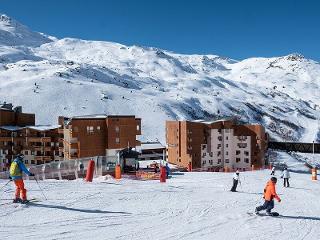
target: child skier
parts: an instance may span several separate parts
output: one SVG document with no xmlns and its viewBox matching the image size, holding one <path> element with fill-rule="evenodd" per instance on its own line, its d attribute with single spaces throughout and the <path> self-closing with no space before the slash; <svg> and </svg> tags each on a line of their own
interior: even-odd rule
<svg viewBox="0 0 320 240">
<path fill-rule="evenodd" d="M 283 178 L 284 182 L 284 187 L 290 187 L 289 181 L 290 175 L 290 174 L 287 168 L 284 168 L 284 170 L 281 177 Z"/>
<path fill-rule="evenodd" d="M 14 182 L 16 186 L 15 198 L 12 202 L 16 203 L 20 202 L 24 204 L 28 202 L 26 193 L 27 191 L 24 187 L 24 182 L 22 178 L 22 172 L 30 176 L 34 176 L 34 174 L 28 171 L 26 167 L 23 162 L 24 155 L 22 154 L 18 154 L 16 158 L 11 164 L 10 169 L 10 177 Z"/>
<path fill-rule="evenodd" d="M 233 177 L 233 185 L 230 191 L 235 192 L 236 192 L 236 187 L 237 189 L 238 182 L 240 182 L 239 173 L 239 171 L 237 170 Z"/>
<path fill-rule="evenodd" d="M 277 178 L 275 177 L 270 177 L 272 178 L 268 181 L 266 186 L 264 190 L 264 197 L 265 201 L 264 204 L 258 207 L 256 207 L 255 212 L 257 214 L 259 214 L 259 211 L 264 210 L 266 210 L 267 215 L 272 215 L 271 211 L 274 207 L 274 198 L 277 199 L 278 202 L 281 202 L 281 200 L 277 194 L 276 191 L 275 187 L 277 180 Z"/>
</svg>

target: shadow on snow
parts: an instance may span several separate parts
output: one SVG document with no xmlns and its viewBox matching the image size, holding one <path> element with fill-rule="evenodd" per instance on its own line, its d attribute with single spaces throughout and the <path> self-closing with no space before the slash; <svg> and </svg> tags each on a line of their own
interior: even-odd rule
<svg viewBox="0 0 320 240">
<path fill-rule="evenodd" d="M 71 211 L 81 212 L 86 213 L 92 213 L 109 214 L 120 214 L 129 215 L 132 213 L 124 212 L 119 212 L 107 211 L 90 209 L 86 209 L 72 208 L 64 206 L 54 205 L 45 204 L 37 203 L 30 202 L 29 205 L 31 205 L 35 207 L 47 208 L 56 209 Z"/>
</svg>

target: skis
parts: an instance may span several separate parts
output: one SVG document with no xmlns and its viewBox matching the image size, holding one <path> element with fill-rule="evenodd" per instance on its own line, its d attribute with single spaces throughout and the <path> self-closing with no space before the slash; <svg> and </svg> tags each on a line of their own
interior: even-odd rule
<svg viewBox="0 0 320 240">
<path fill-rule="evenodd" d="M 260 213 L 247 212 L 248 215 L 253 216 L 264 216 L 277 217 L 281 215 L 277 212 L 271 212 L 270 214 L 264 213 L 262 213 L 258 212 Z"/>
<path fill-rule="evenodd" d="M 12 201 L 3 203 L 0 204 L 0 206 L 11 205 L 15 206 L 16 207 L 23 205 L 28 205 L 29 203 L 40 202 L 41 200 L 35 198 L 31 198 L 33 199 L 29 199 L 26 203 L 16 202 L 18 203 L 13 203 Z"/>
</svg>

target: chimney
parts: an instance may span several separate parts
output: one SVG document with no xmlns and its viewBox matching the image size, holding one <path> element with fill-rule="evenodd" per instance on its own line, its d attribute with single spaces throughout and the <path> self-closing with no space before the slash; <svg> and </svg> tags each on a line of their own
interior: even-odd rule
<svg viewBox="0 0 320 240">
<path fill-rule="evenodd" d="M 12 110 L 17 113 L 22 113 L 22 106 L 17 106 Z"/>
</svg>

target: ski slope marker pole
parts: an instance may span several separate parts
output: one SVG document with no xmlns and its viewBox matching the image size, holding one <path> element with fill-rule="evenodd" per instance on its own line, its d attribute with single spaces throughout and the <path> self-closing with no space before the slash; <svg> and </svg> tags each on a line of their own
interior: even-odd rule
<svg viewBox="0 0 320 240">
<path fill-rule="evenodd" d="M 44 196 L 45 200 L 48 200 L 43 191 L 37 179 L 35 178 L 36 183 L 37 181 L 38 186 L 41 191 L 42 195 Z"/>
</svg>

